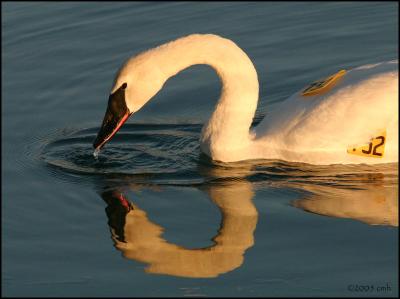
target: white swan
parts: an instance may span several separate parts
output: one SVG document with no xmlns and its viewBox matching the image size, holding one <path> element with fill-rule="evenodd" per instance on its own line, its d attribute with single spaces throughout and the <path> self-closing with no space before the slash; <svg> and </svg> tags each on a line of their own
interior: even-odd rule
<svg viewBox="0 0 400 299">
<path fill-rule="evenodd" d="M 398 161 L 398 61 L 393 61 L 364 66 L 341 72 L 322 83 L 320 87 L 306 88 L 312 82 L 305 82 L 305 87 L 286 100 L 274 106 L 258 126 L 250 130 L 257 105 L 259 93 L 259 85 L 256 71 L 249 57 L 231 40 L 212 34 L 192 34 L 144 52 L 129 59 L 118 72 L 109 98 L 108 107 L 102 126 L 94 143 L 96 153 L 114 135 L 130 115 L 136 112 L 152 98 L 162 87 L 167 80 L 184 69 L 197 64 L 207 64 L 214 68 L 222 82 L 222 92 L 212 115 L 203 128 L 200 139 L 201 150 L 213 159 L 225 162 L 253 159 L 278 159 L 316 164 L 351 163 L 382 163 Z"/>
</svg>

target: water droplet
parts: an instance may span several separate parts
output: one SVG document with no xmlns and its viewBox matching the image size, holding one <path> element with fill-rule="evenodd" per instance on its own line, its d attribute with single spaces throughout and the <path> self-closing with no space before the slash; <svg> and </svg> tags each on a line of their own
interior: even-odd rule
<svg viewBox="0 0 400 299">
<path fill-rule="evenodd" d="M 94 157 L 97 161 L 98 157 L 100 150 L 99 148 L 96 148 L 93 153 L 93 154 Z"/>
</svg>

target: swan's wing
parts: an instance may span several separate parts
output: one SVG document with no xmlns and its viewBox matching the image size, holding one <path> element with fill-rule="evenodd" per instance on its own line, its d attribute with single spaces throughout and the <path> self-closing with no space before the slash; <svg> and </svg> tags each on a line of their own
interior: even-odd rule
<svg viewBox="0 0 400 299">
<path fill-rule="evenodd" d="M 364 66 L 350 70 L 336 85 L 326 92 L 312 96 L 302 96 L 303 89 L 281 103 L 273 107 L 263 120 L 255 129 L 256 140 L 259 144 L 268 143 L 270 148 L 272 143 L 275 148 L 279 148 L 300 153 L 308 151 L 325 151 L 340 152 L 345 151 L 349 145 L 367 142 L 379 131 L 386 130 L 392 150 L 397 152 L 398 134 L 398 61 L 392 61 L 377 64 Z"/>
</svg>

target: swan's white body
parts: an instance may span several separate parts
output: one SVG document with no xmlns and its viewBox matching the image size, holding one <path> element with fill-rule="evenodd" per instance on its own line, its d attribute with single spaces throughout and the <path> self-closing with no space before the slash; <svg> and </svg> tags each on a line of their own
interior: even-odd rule
<svg viewBox="0 0 400 299">
<path fill-rule="evenodd" d="M 117 74 L 112 92 L 118 89 L 123 83 L 127 82 L 126 103 L 131 112 L 136 112 L 161 89 L 166 80 L 184 69 L 197 64 L 206 64 L 215 69 L 222 82 L 221 96 L 212 115 L 203 128 L 200 140 L 202 151 L 213 159 L 225 162 L 253 159 L 278 159 L 316 164 L 351 163 L 382 163 L 398 161 L 398 62 L 394 61 L 364 66 L 351 70 L 329 91 L 320 95 L 304 97 L 300 91 L 272 108 L 258 126 L 249 130 L 256 110 L 259 94 L 257 73 L 249 57 L 232 41 L 212 34 L 193 34 L 144 52 L 128 60 Z M 347 153 L 348 145 L 368 143 L 371 137 L 386 129 L 385 152 L 383 158 L 375 158 L 352 155 Z"/>
</svg>

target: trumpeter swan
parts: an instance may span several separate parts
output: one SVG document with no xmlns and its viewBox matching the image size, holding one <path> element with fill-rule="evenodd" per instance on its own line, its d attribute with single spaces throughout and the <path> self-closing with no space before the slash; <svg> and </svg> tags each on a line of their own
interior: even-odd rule
<svg viewBox="0 0 400 299">
<path fill-rule="evenodd" d="M 222 82 L 221 95 L 210 118 L 203 127 L 200 138 L 201 150 L 215 160 L 226 162 L 253 159 L 277 159 L 315 164 L 354 163 L 382 163 L 398 161 L 398 60 L 363 66 L 346 71 L 342 70 L 324 79 L 313 83 L 305 82 L 305 87 L 287 99 L 274 106 L 271 111 L 255 128 L 250 129 L 256 109 L 259 95 L 259 84 L 256 71 L 251 60 L 233 41 L 213 34 L 192 34 L 154 48 L 132 57 L 122 66 L 117 75 L 109 98 L 107 110 L 100 130 L 94 144 L 96 154 L 117 131 L 130 115 L 140 110 L 163 86 L 168 79 L 183 70 L 193 65 L 206 64 L 214 68 Z"/>
</svg>

